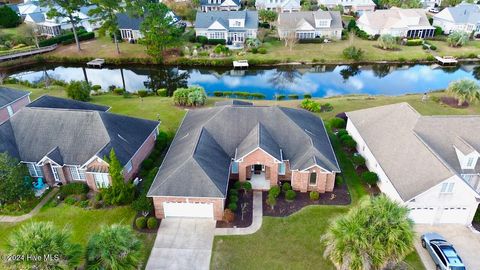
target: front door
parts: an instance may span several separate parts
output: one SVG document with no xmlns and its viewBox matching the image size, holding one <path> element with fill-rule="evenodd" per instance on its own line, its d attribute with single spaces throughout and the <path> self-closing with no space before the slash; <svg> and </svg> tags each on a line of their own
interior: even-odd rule
<svg viewBox="0 0 480 270">
<path fill-rule="evenodd" d="M 257 165 L 253 165 L 253 168 L 254 174 L 261 174 L 262 171 L 264 171 L 264 166 L 260 164 L 255 164 Z"/>
</svg>

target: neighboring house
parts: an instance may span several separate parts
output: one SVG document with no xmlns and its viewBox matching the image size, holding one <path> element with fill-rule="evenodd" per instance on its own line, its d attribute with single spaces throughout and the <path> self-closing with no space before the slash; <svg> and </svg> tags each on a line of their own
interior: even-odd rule
<svg viewBox="0 0 480 270">
<path fill-rule="evenodd" d="M 217 11 L 238 11 L 241 7 L 240 0 L 201 0 L 200 3 L 200 8 L 202 12 Z"/>
<path fill-rule="evenodd" d="M 440 7 L 442 2 L 441 0 L 420 0 L 420 4 L 421 3 L 423 8 L 427 8 Z"/>
<path fill-rule="evenodd" d="M 414 222 L 431 224 L 454 223 L 467 225 L 471 224 L 480 200 L 480 176 L 480 162 L 476 162 L 480 156 L 480 116 L 422 116 L 407 103 L 396 104 L 348 112 L 347 131 L 356 140 L 358 153 L 365 157 L 368 169 L 378 174 L 379 178 L 378 188 L 391 198 L 403 204 L 410 209 L 410 217 Z"/>
<path fill-rule="evenodd" d="M 141 32 L 141 25 L 143 21 L 143 17 L 133 17 L 125 13 L 117 13 L 116 16 L 119 29 L 121 36 L 122 40 L 127 40 L 131 42 L 135 42 L 139 39 L 143 38 L 143 34 Z M 167 16 L 171 18 L 173 24 L 180 23 L 180 18 L 170 11 Z"/>
<path fill-rule="evenodd" d="M 3 123 L 11 117 L 18 111 L 29 103 L 30 103 L 30 97 L 29 99 L 30 92 L 11 89 L 10 88 L 0 87 L 0 123 Z"/>
<path fill-rule="evenodd" d="M 433 17 L 433 26 L 441 27 L 444 33 L 448 34 L 454 31 L 461 31 L 469 33 L 476 33 L 480 32 L 480 6 L 475 4 L 462 3 L 454 7 L 449 7 L 444 9 Z"/>
<path fill-rule="evenodd" d="M 320 10 L 316 11 L 305 11 L 289 13 L 283 13 L 279 14 L 277 22 L 278 35 L 281 39 L 286 37 L 292 33 L 294 33 L 298 39 L 310 39 L 322 37 L 326 37 L 334 39 L 341 39 L 342 29 L 343 29 L 341 15 L 339 11 L 325 11 Z"/>
<path fill-rule="evenodd" d="M 225 39 L 227 43 L 243 43 L 248 38 L 256 38 L 258 27 L 258 11 L 243 10 L 241 11 L 214 11 L 206 13 L 197 13 L 195 24 L 195 28 L 196 36 L 204 36 L 210 39 Z"/>
<path fill-rule="evenodd" d="M 256 0 L 255 5 L 256 9 L 259 10 L 265 9 L 268 10 L 272 10 L 280 13 L 281 12 L 296 12 L 301 10 L 300 0 Z"/>
<path fill-rule="evenodd" d="M 58 109 L 64 109 L 85 110 L 100 111 L 104 112 L 108 111 L 111 107 L 85 102 L 75 100 L 56 97 L 51 96 L 47 95 L 43 95 L 38 98 L 26 106 L 29 107 L 45 108 Z"/>
<path fill-rule="evenodd" d="M 357 26 L 370 35 L 378 35 L 389 34 L 396 37 L 417 38 L 429 38 L 433 37 L 435 28 L 431 26 L 424 10 L 422 9 L 402 9 L 393 7 L 385 10 L 378 10 L 371 12 L 364 12 L 357 21 Z"/>
<path fill-rule="evenodd" d="M 141 163 L 153 149 L 158 130 L 159 122 L 129 117 L 100 111 L 27 107 L 21 110 L 0 126 L 0 152 L 7 152 L 12 156 L 18 159 L 27 166 L 32 177 L 43 177 L 49 185 L 64 184 L 74 181 L 86 182 L 92 190 L 109 186 L 111 182 L 108 169 L 108 164 L 105 159 L 113 148 L 123 168 L 123 175 L 127 181 L 132 178 L 138 172 Z"/>
<path fill-rule="evenodd" d="M 24 22 L 31 25 L 35 26 L 39 33 L 48 37 L 54 37 L 62 34 L 63 31 L 71 31 L 72 26 L 68 18 L 62 17 L 48 18 L 47 14 L 50 9 L 49 7 L 41 7 L 39 3 L 35 2 L 31 2 L 26 4 L 29 8 L 20 13 L 24 16 Z M 90 10 L 96 7 L 95 5 L 88 5 L 90 6 L 81 7 L 79 11 L 75 12 L 74 16 L 78 17 L 77 27 L 83 27 L 86 31 L 91 32 L 100 27 L 100 23 L 95 21 L 94 18 L 90 17 L 88 14 Z"/>
<path fill-rule="evenodd" d="M 341 0 L 319 0 L 318 3 L 319 6 L 324 6 L 330 9 L 335 8 L 338 6 L 342 6 L 345 13 L 353 12 L 361 15 L 365 12 L 370 11 L 374 11 L 376 6 L 376 4 L 371 0 L 345 0 L 347 1 Z"/>
<path fill-rule="evenodd" d="M 281 182 L 290 182 L 294 190 L 302 192 L 317 191 L 321 193 L 330 192 L 334 189 L 335 176 L 340 170 L 328 136 L 321 119 L 305 110 L 288 108 L 245 105 L 220 105 L 215 107 L 188 111 L 172 143 L 147 195 L 153 198 L 156 216 L 160 218 L 177 217 L 202 217 L 222 220 L 229 181 L 250 181 L 254 190 L 267 190 L 272 186 L 276 186 Z"/>
</svg>

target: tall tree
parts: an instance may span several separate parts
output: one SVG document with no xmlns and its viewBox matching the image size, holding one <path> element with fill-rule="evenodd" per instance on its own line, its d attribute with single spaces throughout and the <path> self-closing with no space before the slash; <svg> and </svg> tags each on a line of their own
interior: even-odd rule
<svg viewBox="0 0 480 270">
<path fill-rule="evenodd" d="M 99 232 L 92 235 L 87 245 L 86 258 L 86 269 L 89 270 L 116 269 L 137 269 L 141 260 L 141 251 L 142 245 L 140 240 L 135 235 L 131 228 L 121 225 L 115 224 L 107 227 L 103 227 Z"/>
<path fill-rule="evenodd" d="M 11 28 L 15 27 L 21 22 L 20 18 L 16 12 L 12 10 L 9 6 L 5 5 L 4 5 L 0 7 L 0 27 Z"/>
<path fill-rule="evenodd" d="M 480 87 L 478 83 L 473 80 L 467 79 L 458 80 L 450 83 L 447 89 L 447 93 L 453 95 L 458 101 L 458 105 L 460 106 L 466 101 L 472 103 L 474 103 L 480 100 Z"/>
<path fill-rule="evenodd" d="M 114 41 L 116 48 L 118 54 L 120 54 L 120 48 L 119 48 L 117 32 L 119 31 L 119 28 L 117 20 L 116 13 L 124 12 L 124 8 L 121 5 L 122 0 L 91 0 L 91 3 L 96 5 L 97 7 L 89 11 L 89 16 L 102 23 L 102 25 L 99 30 L 100 35 L 111 34 L 113 35 Z"/>
<path fill-rule="evenodd" d="M 408 217 L 408 208 L 402 206 L 383 195 L 363 201 L 357 206 L 349 211 L 347 215 L 341 217 L 332 224 L 325 235 L 322 239 L 326 246 L 324 256 L 331 260 L 338 269 L 349 269 L 353 270 L 374 269 L 382 269 L 396 265 L 404 259 L 413 249 L 414 234 L 413 227 L 413 223 Z"/>
<path fill-rule="evenodd" d="M 270 26 L 271 29 L 273 22 L 275 22 L 278 16 L 277 12 L 270 10 L 263 9 L 258 12 L 258 14 L 259 18 L 264 22 L 268 22 Z"/>
<path fill-rule="evenodd" d="M 181 29 L 173 22 L 170 11 L 166 5 L 162 3 L 150 3 L 146 5 L 145 18 L 141 25 L 141 32 L 144 37 L 143 44 L 145 44 L 148 54 L 153 57 L 158 61 L 163 60 L 163 52 L 168 48 L 179 44 L 180 40 Z"/>
<path fill-rule="evenodd" d="M 72 29 L 77 47 L 78 51 L 82 50 L 81 49 L 80 44 L 78 37 L 77 30 L 77 24 L 79 21 L 78 12 L 82 6 L 87 5 L 87 0 L 40 0 L 42 5 L 46 5 L 50 7 L 50 9 L 46 15 L 50 18 L 59 17 L 63 17 L 67 18 L 69 23 L 72 25 Z"/>
<path fill-rule="evenodd" d="M 384 7 L 387 8 L 393 7 L 406 8 L 420 8 L 422 5 L 420 1 L 421 0 L 379 0 L 379 5 Z"/>
<path fill-rule="evenodd" d="M 129 203 L 133 200 L 135 190 L 132 183 L 126 183 L 123 174 L 123 168 L 115 153 L 114 149 L 112 148 L 109 155 L 109 159 L 105 158 L 109 164 L 109 172 L 111 179 L 111 184 L 108 188 L 104 188 L 101 190 L 103 199 L 106 204 L 111 205 L 120 205 L 124 204 Z"/>
<path fill-rule="evenodd" d="M 23 181 L 24 177 L 28 175 L 28 173 L 24 164 L 20 164 L 18 160 L 10 156 L 6 153 L 0 153 L 0 204 L 7 203 L 30 197 L 34 196 L 33 195 L 31 183 L 27 183 Z"/>
<path fill-rule="evenodd" d="M 52 222 L 31 222 L 23 225 L 10 236 L 9 243 L 9 253 L 14 254 L 20 254 L 34 256 L 41 259 L 20 260 L 12 262 L 19 269 L 73 269 L 79 264 L 81 257 L 81 249 L 80 245 L 74 243 L 70 240 L 71 236 L 70 230 L 66 228 L 60 229 L 55 227 Z"/>
</svg>

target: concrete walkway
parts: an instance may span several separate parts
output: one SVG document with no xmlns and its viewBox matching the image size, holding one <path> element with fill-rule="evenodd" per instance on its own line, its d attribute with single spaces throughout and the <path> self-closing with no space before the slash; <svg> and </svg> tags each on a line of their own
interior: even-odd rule
<svg viewBox="0 0 480 270">
<path fill-rule="evenodd" d="M 55 188 L 46 196 L 37 205 L 37 206 L 28 213 L 23 215 L 17 216 L 0 216 L 0 224 L 1 222 L 10 223 L 14 223 L 21 222 L 30 218 L 37 214 L 44 205 L 58 192 L 58 188 Z"/>
<path fill-rule="evenodd" d="M 243 228 L 215 228 L 215 235 L 245 235 L 252 234 L 259 230 L 262 224 L 263 213 L 262 202 L 262 191 L 253 191 L 253 218 L 252 223 L 249 227 Z"/>
<path fill-rule="evenodd" d="M 146 267 L 147 270 L 154 269 L 170 269 L 178 270 L 203 269 L 208 270 L 210 266 L 210 260 L 212 252 L 213 240 L 216 223 L 213 219 L 190 218 L 169 218 L 162 221 L 158 231 L 157 236 Z"/>
</svg>

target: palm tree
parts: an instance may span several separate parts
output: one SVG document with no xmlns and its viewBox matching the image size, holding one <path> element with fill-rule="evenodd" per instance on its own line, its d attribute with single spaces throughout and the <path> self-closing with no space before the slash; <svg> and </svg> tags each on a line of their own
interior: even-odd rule
<svg viewBox="0 0 480 270">
<path fill-rule="evenodd" d="M 137 269 L 142 257 L 141 251 L 142 245 L 140 241 L 135 235 L 133 231 L 127 226 L 115 224 L 110 226 L 104 227 L 96 234 L 92 235 L 87 245 L 86 258 L 86 269 L 92 270 L 115 269 Z"/>
<path fill-rule="evenodd" d="M 469 38 L 469 34 L 465 32 L 461 31 L 453 31 L 447 38 L 447 43 L 452 47 L 460 47 L 464 45 L 468 42 Z"/>
<path fill-rule="evenodd" d="M 81 257 L 81 249 L 80 245 L 72 243 L 70 240 L 71 233 L 67 228 L 61 229 L 55 227 L 52 222 L 35 222 L 25 224 L 12 234 L 9 240 L 9 253 L 14 254 L 23 254 L 32 256 L 32 258 L 41 258 L 35 259 L 14 261 L 15 266 L 19 268 L 32 269 L 73 269 L 79 264 Z"/>
<path fill-rule="evenodd" d="M 474 103 L 480 100 L 480 87 L 475 81 L 468 79 L 461 79 L 450 83 L 447 89 L 447 93 L 453 95 L 458 101 L 458 106 L 460 106 L 466 101 L 470 103 Z"/>
<path fill-rule="evenodd" d="M 408 209 L 389 199 L 382 194 L 381 196 L 363 201 L 346 215 L 341 217 L 332 224 L 326 234 L 322 239 L 326 246 L 324 256 L 332 261 L 338 269 L 350 269 L 354 270 L 369 269 L 382 269 L 386 267 L 395 265 L 402 261 L 413 249 L 413 242 L 414 236 L 413 227 L 413 223 L 408 217 Z"/>
</svg>

